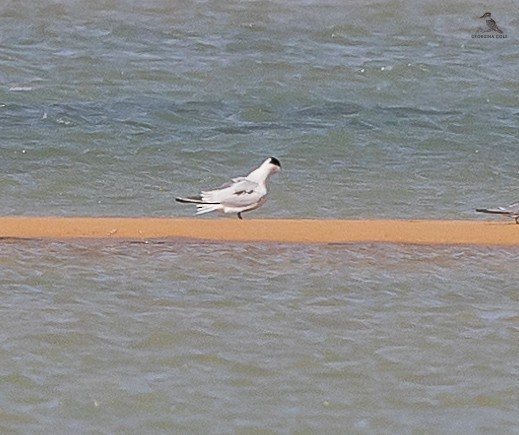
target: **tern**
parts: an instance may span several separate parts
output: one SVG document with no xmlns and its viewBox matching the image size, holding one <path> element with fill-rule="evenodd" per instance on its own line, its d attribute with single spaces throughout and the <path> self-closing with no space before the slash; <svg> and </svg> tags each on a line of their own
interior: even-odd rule
<svg viewBox="0 0 519 435">
<path fill-rule="evenodd" d="M 266 201 L 267 197 L 267 182 L 270 176 L 280 171 L 281 167 L 279 160 L 274 157 L 268 157 L 259 167 L 248 174 L 247 176 L 234 178 L 229 182 L 216 189 L 201 192 L 200 195 L 185 198 L 177 197 L 176 201 L 182 203 L 196 204 L 197 210 L 196 215 L 199 215 L 215 211 L 219 211 L 225 213 L 236 213 L 239 219 L 242 219 L 242 213 L 256 209 L 263 205 Z"/>
<path fill-rule="evenodd" d="M 515 219 L 516 224 L 519 224 L 519 202 L 517 202 L 505 207 L 500 207 L 485 209 L 476 209 L 476 212 L 488 213 L 493 214 L 499 214 L 505 216 L 511 217 L 511 218 Z"/>
<path fill-rule="evenodd" d="M 479 19 L 486 18 L 486 23 L 488 28 L 489 29 L 484 32 L 495 31 L 499 33 L 503 33 L 503 32 L 497 25 L 497 24 L 494 19 L 491 18 L 491 14 L 490 12 L 486 12 Z"/>
</svg>

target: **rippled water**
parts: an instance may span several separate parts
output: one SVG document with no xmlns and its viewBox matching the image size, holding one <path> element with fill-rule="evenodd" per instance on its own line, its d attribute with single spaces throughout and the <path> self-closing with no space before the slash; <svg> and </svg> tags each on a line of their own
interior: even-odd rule
<svg viewBox="0 0 519 435">
<path fill-rule="evenodd" d="M 192 209 L 173 204 L 173 196 L 227 180 L 229 176 L 243 174 L 271 153 L 281 159 L 285 175 L 274 181 L 272 199 L 256 216 L 299 217 L 422 217 L 475 218 L 473 208 L 515 201 L 513 187 L 517 179 L 517 52 L 513 35 L 514 22 L 505 9 L 493 11 L 500 25 L 510 33 L 506 40 L 477 40 L 470 37 L 481 24 L 475 17 L 481 13 L 471 3 L 450 5 L 429 2 L 417 7 L 411 2 L 380 2 L 345 6 L 337 2 L 146 2 L 59 1 L 55 2 L 13 2 L 1 9 L 0 119 L 2 130 L 0 197 L 4 213 L 78 215 L 192 215 Z"/>
<path fill-rule="evenodd" d="M 2 390 L 0 427 L 28 432 L 44 426 L 54 431 L 208 433 L 337 433 L 345 431 L 411 433 L 511 433 L 517 429 L 518 324 L 517 253 L 513 250 L 384 246 L 308 246 L 189 244 L 164 243 L 134 244 L 24 242 L 3 245 L 1 377 Z"/>
<path fill-rule="evenodd" d="M 230 176 L 243 174 L 271 154 L 282 160 L 283 173 L 272 180 L 270 200 L 254 217 L 482 219 L 472 209 L 517 201 L 518 55 L 515 30 L 519 23 L 510 2 L 492 6 L 492 14 L 508 38 L 499 40 L 473 38 L 484 10 L 470 2 L 421 2 L 258 1 L 184 2 L 177 1 L 21 0 L 0 4 L 0 129 L 0 201 L 3 215 L 190 216 L 194 210 L 173 203 L 173 197 L 222 183 Z M 0 433 L 108 433 L 517 433 L 519 425 L 517 249 L 376 245 L 312 246 L 280 245 L 100 242 L 4 242 L 0 243 L 0 384 Z"/>
</svg>

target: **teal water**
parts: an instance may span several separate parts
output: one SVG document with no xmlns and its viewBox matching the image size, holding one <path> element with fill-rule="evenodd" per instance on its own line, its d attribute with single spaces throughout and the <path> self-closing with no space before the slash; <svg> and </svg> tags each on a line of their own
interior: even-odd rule
<svg viewBox="0 0 519 435">
<path fill-rule="evenodd" d="M 268 204 L 249 215 L 260 218 L 410 218 L 493 219 L 473 213 L 475 208 L 513 203 L 518 175 L 517 40 L 513 2 L 494 5 L 491 10 L 507 39 L 472 39 L 485 9 L 468 2 L 401 2 L 277 1 L 171 2 L 23 0 L 0 5 L 0 200 L 3 215 L 107 216 L 192 216 L 193 209 L 174 203 L 174 197 L 221 184 L 231 176 L 242 175 L 272 154 L 281 160 L 284 172 L 272 179 Z M 6 433 L 257 433 L 517 433 L 519 425 L 517 249 L 375 245 L 320 246 L 103 242 L 4 242 L 0 243 L 0 384 L 0 431 Z"/>
<path fill-rule="evenodd" d="M 477 40 L 470 37 L 480 24 L 473 6 L 435 6 L 435 2 L 419 7 L 391 2 L 345 6 L 337 2 L 225 2 L 221 4 L 166 2 L 92 2 L 60 2 L 35 6 L 29 1 L 2 7 L 0 110 L 2 130 L 0 197 L 4 214 L 59 215 L 190 216 L 193 209 L 175 205 L 174 196 L 217 185 L 230 177 L 244 174 L 270 154 L 279 157 L 286 171 L 274 182 L 269 203 L 254 215 L 258 217 L 411 218 L 476 218 L 473 208 L 516 201 L 512 188 L 517 176 L 517 52 L 512 34 L 505 40 Z M 512 31 L 512 21 L 503 8 L 501 26 Z"/>
</svg>

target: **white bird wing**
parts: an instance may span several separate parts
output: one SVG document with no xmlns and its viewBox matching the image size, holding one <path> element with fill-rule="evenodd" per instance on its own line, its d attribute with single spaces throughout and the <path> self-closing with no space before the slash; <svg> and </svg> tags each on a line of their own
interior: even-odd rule
<svg viewBox="0 0 519 435">
<path fill-rule="evenodd" d="M 207 203 L 217 203 L 227 207 L 246 207 L 256 203 L 267 193 L 260 189 L 259 184 L 243 177 L 233 179 L 231 183 L 225 184 L 219 188 L 211 191 L 203 191 L 201 194 L 202 200 Z"/>
<path fill-rule="evenodd" d="M 505 213 L 519 213 L 519 202 L 516 202 L 505 207 L 501 206 L 494 209 L 493 210 Z"/>
<path fill-rule="evenodd" d="M 500 206 L 492 208 L 481 209 L 477 209 L 477 211 L 482 212 L 500 214 L 511 215 L 513 216 L 518 215 L 519 217 L 519 202 L 517 202 L 506 206 Z"/>
</svg>

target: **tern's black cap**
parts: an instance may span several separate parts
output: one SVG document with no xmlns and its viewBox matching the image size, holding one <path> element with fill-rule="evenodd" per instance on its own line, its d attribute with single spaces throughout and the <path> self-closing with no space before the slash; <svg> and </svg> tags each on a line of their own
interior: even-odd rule
<svg viewBox="0 0 519 435">
<path fill-rule="evenodd" d="M 277 166 L 281 168 L 281 165 L 278 159 L 274 157 L 270 157 L 270 163 Z"/>
</svg>

